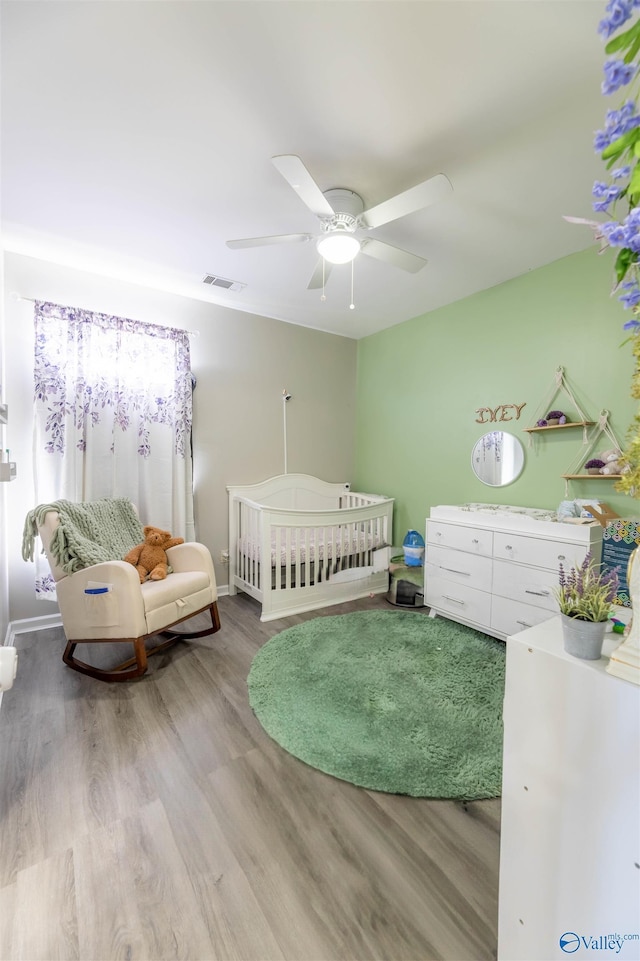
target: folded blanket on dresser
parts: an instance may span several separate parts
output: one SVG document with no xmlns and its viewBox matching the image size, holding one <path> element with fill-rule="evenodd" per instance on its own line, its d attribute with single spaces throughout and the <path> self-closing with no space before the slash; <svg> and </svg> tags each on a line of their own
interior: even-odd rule
<svg viewBox="0 0 640 961">
<path fill-rule="evenodd" d="M 98 563 L 114 560 L 121 560 L 130 549 L 143 540 L 143 527 L 132 503 L 126 498 L 105 498 L 97 501 L 75 503 L 65 500 L 40 505 L 27 513 L 23 531 L 22 556 L 24 560 L 34 560 L 34 541 L 48 511 L 58 511 L 60 523 L 53 536 L 49 548 L 57 564 L 68 574 Z"/>
</svg>

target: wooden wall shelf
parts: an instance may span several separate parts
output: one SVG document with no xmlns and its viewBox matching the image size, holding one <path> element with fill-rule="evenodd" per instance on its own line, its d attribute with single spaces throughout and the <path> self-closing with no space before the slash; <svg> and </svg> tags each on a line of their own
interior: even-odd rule
<svg viewBox="0 0 640 961">
<path fill-rule="evenodd" d="M 582 473 L 578 474 L 566 474 L 560 475 L 566 479 L 582 479 L 580 478 L 595 480 L 614 479 L 619 479 L 624 475 L 616 474 L 597 474 Z"/>
<path fill-rule="evenodd" d="M 593 426 L 595 422 L 591 421 L 582 421 L 580 422 L 569 422 L 564 424 L 541 426 L 532 427 L 522 429 L 526 432 L 538 432 L 559 430 L 578 427 Z"/>
</svg>

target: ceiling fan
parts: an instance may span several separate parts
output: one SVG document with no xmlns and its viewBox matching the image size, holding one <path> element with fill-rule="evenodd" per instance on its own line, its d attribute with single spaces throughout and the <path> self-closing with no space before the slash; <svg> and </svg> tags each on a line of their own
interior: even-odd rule
<svg viewBox="0 0 640 961">
<path fill-rule="evenodd" d="M 316 247 L 321 256 L 308 285 L 308 290 L 323 287 L 332 265 L 351 262 L 359 252 L 412 273 L 419 271 L 427 262 L 424 258 L 381 241 L 361 234 L 431 205 L 453 191 L 452 185 L 445 175 L 439 174 L 367 210 L 361 197 L 349 188 L 333 188 L 323 192 L 313 179 L 300 158 L 295 155 L 280 155 L 272 158 L 272 163 L 305 204 L 320 220 L 321 234 L 301 233 L 228 240 L 225 244 L 231 249 L 241 249 L 261 246 L 316 241 Z"/>
</svg>

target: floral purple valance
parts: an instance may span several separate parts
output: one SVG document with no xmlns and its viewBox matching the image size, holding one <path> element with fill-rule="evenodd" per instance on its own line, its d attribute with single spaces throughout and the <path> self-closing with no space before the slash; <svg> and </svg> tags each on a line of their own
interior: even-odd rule
<svg viewBox="0 0 640 961">
<path fill-rule="evenodd" d="M 35 353 L 34 380 L 36 408 L 44 419 L 44 449 L 50 453 L 64 453 L 69 443 L 81 450 L 85 450 L 89 432 L 98 425 L 103 429 L 110 425 L 115 440 L 116 433 L 136 430 L 138 437 L 138 454 L 145 458 L 151 454 L 152 425 L 164 425 L 173 431 L 174 453 L 183 458 L 190 439 L 192 420 L 192 386 L 189 339 L 186 331 L 72 307 L 35 301 Z"/>
</svg>

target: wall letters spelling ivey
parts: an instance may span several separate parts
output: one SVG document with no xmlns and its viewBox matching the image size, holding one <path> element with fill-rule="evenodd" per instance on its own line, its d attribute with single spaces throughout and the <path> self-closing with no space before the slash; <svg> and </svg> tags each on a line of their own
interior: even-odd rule
<svg viewBox="0 0 640 961">
<path fill-rule="evenodd" d="M 522 410 L 527 402 L 519 405 L 513 404 L 506 404 L 500 405 L 495 408 L 483 407 L 475 410 L 480 416 L 476 418 L 476 422 L 483 424 L 485 423 L 509 421 L 519 418 Z M 510 411 L 515 411 L 515 418 L 511 415 Z"/>
</svg>

